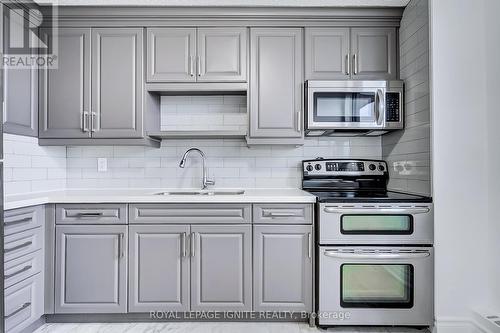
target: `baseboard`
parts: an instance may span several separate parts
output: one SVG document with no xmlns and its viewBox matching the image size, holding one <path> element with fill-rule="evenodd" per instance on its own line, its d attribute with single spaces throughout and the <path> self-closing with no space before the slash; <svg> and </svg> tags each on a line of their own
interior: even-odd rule
<svg viewBox="0 0 500 333">
<path fill-rule="evenodd" d="M 45 318 L 46 317 L 42 316 L 41 317 L 27 327 L 22 330 L 21 332 L 26 333 L 31 333 L 35 331 L 46 323 Z"/>
<path fill-rule="evenodd" d="M 486 328 L 480 323 L 472 318 L 464 317 L 443 317 L 441 318 L 437 318 L 432 332 L 435 333 L 494 333 Z"/>
</svg>

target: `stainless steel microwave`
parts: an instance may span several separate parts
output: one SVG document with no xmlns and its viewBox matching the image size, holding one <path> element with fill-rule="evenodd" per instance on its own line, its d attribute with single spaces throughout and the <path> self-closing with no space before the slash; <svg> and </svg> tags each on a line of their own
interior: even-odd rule
<svg viewBox="0 0 500 333">
<path fill-rule="evenodd" d="M 367 135 L 381 135 L 390 130 L 402 129 L 404 117 L 403 112 L 403 81 L 357 81 L 353 80 L 335 81 L 311 80 L 305 82 L 306 97 L 305 130 L 307 136 L 339 135 L 352 132 L 359 134 L 363 133 Z"/>
</svg>

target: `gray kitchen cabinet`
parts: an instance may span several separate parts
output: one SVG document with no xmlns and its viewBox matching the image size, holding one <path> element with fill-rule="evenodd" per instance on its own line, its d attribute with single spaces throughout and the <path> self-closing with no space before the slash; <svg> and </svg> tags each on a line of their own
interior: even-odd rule
<svg viewBox="0 0 500 333">
<path fill-rule="evenodd" d="M 352 71 L 354 79 L 397 79 L 397 45 L 396 28 L 364 27 L 366 28 L 351 28 L 351 49 L 353 60 Z"/>
<path fill-rule="evenodd" d="M 58 42 L 58 67 L 41 69 L 39 85 L 40 93 L 39 107 L 40 111 L 39 128 L 39 138 L 89 138 L 91 134 L 89 121 L 90 103 L 90 61 L 91 29 L 83 28 L 59 28 L 57 36 Z M 46 40 L 54 37 L 45 36 Z"/>
<path fill-rule="evenodd" d="M 3 126 L 4 132 L 14 134 L 38 137 L 38 72 L 36 67 L 26 68 L 4 66 L 4 113 Z M 10 15 L 5 15 L 3 21 L 4 27 L 10 27 L 5 31 L 9 31 L 10 36 L 21 36 L 26 32 L 23 23 L 24 18 L 13 11 L 10 11 Z M 4 45 L 4 50 L 7 50 L 8 45 Z M 7 38 L 3 40 L 7 44 Z"/>
<path fill-rule="evenodd" d="M 75 225 L 57 225 L 56 230 L 55 290 L 55 313 L 125 313 L 127 308 L 127 227 L 123 225 L 87 225 L 83 226 Z"/>
<path fill-rule="evenodd" d="M 250 138 L 299 138 L 303 136 L 302 125 L 303 62 L 302 28 L 251 28 L 250 32 L 251 48 L 250 63 L 249 108 L 250 129 L 249 134 Z"/>
<path fill-rule="evenodd" d="M 252 248 L 251 225 L 191 225 L 191 235 L 191 311 L 207 310 L 230 311 L 250 311 L 252 307 L 251 283 L 252 255 Z"/>
<path fill-rule="evenodd" d="M 143 28 L 100 28 L 92 30 L 92 126 L 93 130 L 92 137 L 97 138 L 126 138 L 143 137 L 142 129 L 143 79 Z"/>
<path fill-rule="evenodd" d="M 312 311 L 312 229 L 311 225 L 255 225 L 253 231 L 253 289 L 254 311 Z"/>
<path fill-rule="evenodd" d="M 246 65 L 247 53 L 247 28 L 199 28 L 197 32 L 198 74 L 197 81 L 207 81 L 211 82 L 224 81 L 246 81 L 247 63 Z"/>
<path fill-rule="evenodd" d="M 196 28 L 147 28 L 147 78 L 148 82 L 166 82 L 170 81 L 175 82 L 192 82 L 196 81 L 195 71 L 196 43 Z"/>
<path fill-rule="evenodd" d="M 306 80 L 317 79 L 328 79 L 332 80 L 337 79 L 345 79 L 350 77 L 350 28 L 339 28 L 322 27 L 318 28 L 305 28 L 305 76 Z"/>
<path fill-rule="evenodd" d="M 136 225 L 129 228 L 129 312 L 147 312 L 151 310 L 172 311 L 190 311 L 189 296 L 189 260 L 187 248 L 187 240 L 190 230 L 190 225 Z"/>
</svg>

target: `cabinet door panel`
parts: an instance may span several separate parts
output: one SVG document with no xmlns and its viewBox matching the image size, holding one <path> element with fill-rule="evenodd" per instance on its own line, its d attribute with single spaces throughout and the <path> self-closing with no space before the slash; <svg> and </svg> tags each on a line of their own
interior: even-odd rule
<svg viewBox="0 0 500 333">
<path fill-rule="evenodd" d="M 397 79 L 397 49 L 396 28 L 377 28 L 371 27 L 369 28 L 355 28 L 351 29 L 351 47 L 354 58 L 353 61 L 353 74 L 352 78 L 357 79 Z"/>
<path fill-rule="evenodd" d="M 241 310 L 252 310 L 251 297 L 251 226 L 224 226 L 208 225 L 203 226 L 193 225 L 191 229 L 194 239 L 191 263 L 191 310 L 218 310 L 222 311 Z"/>
<path fill-rule="evenodd" d="M 147 312 L 151 310 L 174 311 L 189 311 L 189 257 L 187 257 L 187 237 L 191 228 L 187 225 L 170 225 L 166 226 L 158 225 L 147 225 L 143 226 L 130 226 L 130 240 L 129 293 L 130 297 L 129 306 L 129 312 Z"/>
<path fill-rule="evenodd" d="M 348 66 L 349 56 L 349 28 L 306 28 L 305 33 L 305 76 L 306 80 L 317 79 L 348 79 L 350 67 Z"/>
<path fill-rule="evenodd" d="M 196 80 L 195 74 L 196 38 L 196 28 L 151 28 L 147 30 L 147 78 L 148 82 L 187 82 Z"/>
<path fill-rule="evenodd" d="M 296 138 L 302 136 L 301 126 L 303 73 L 302 48 L 302 29 L 296 28 L 256 28 L 251 30 L 251 71 L 250 94 L 250 136 L 263 138 L 284 137 Z"/>
<path fill-rule="evenodd" d="M 143 63 L 142 59 L 143 29 L 113 28 L 102 28 L 92 30 L 92 80 L 93 84 L 92 95 L 94 131 L 92 135 L 95 138 L 125 138 L 142 137 L 142 114 L 143 92 Z"/>
<path fill-rule="evenodd" d="M 247 28 L 199 28 L 197 38 L 197 46 L 200 68 L 198 68 L 198 81 L 233 81 L 237 82 L 246 81 L 246 76 L 247 66 L 246 62 L 247 56 Z"/>
<path fill-rule="evenodd" d="M 254 307 L 254 311 L 312 311 L 312 306 L 312 231 L 311 226 L 299 225 L 281 226 L 255 225 L 254 230 Z"/>
<path fill-rule="evenodd" d="M 55 294 L 56 303 L 55 308 L 55 313 L 126 313 L 127 298 L 126 283 L 126 272 L 127 226 L 92 226 L 56 226 L 56 270 L 55 283 L 56 287 Z"/>
<path fill-rule="evenodd" d="M 90 29 L 76 28 L 60 28 L 58 34 L 58 67 L 53 69 L 44 69 L 40 71 L 40 113 L 39 134 L 40 138 L 90 138 L 90 131 L 84 131 L 83 112 L 89 112 L 90 104 Z M 46 39 L 53 38 L 45 35 Z"/>
</svg>

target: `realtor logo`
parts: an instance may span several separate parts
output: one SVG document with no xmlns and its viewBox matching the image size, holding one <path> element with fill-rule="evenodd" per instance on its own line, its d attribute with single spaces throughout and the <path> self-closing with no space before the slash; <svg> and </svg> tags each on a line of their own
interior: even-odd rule
<svg viewBox="0 0 500 333">
<path fill-rule="evenodd" d="M 4 0 L 2 8 L 3 28 L 3 45 L 2 64 L 3 68 L 20 69 L 57 68 L 57 58 L 58 42 L 56 37 L 58 28 L 57 19 L 57 6 L 51 5 L 44 5 L 42 11 L 32 1 Z"/>
</svg>

